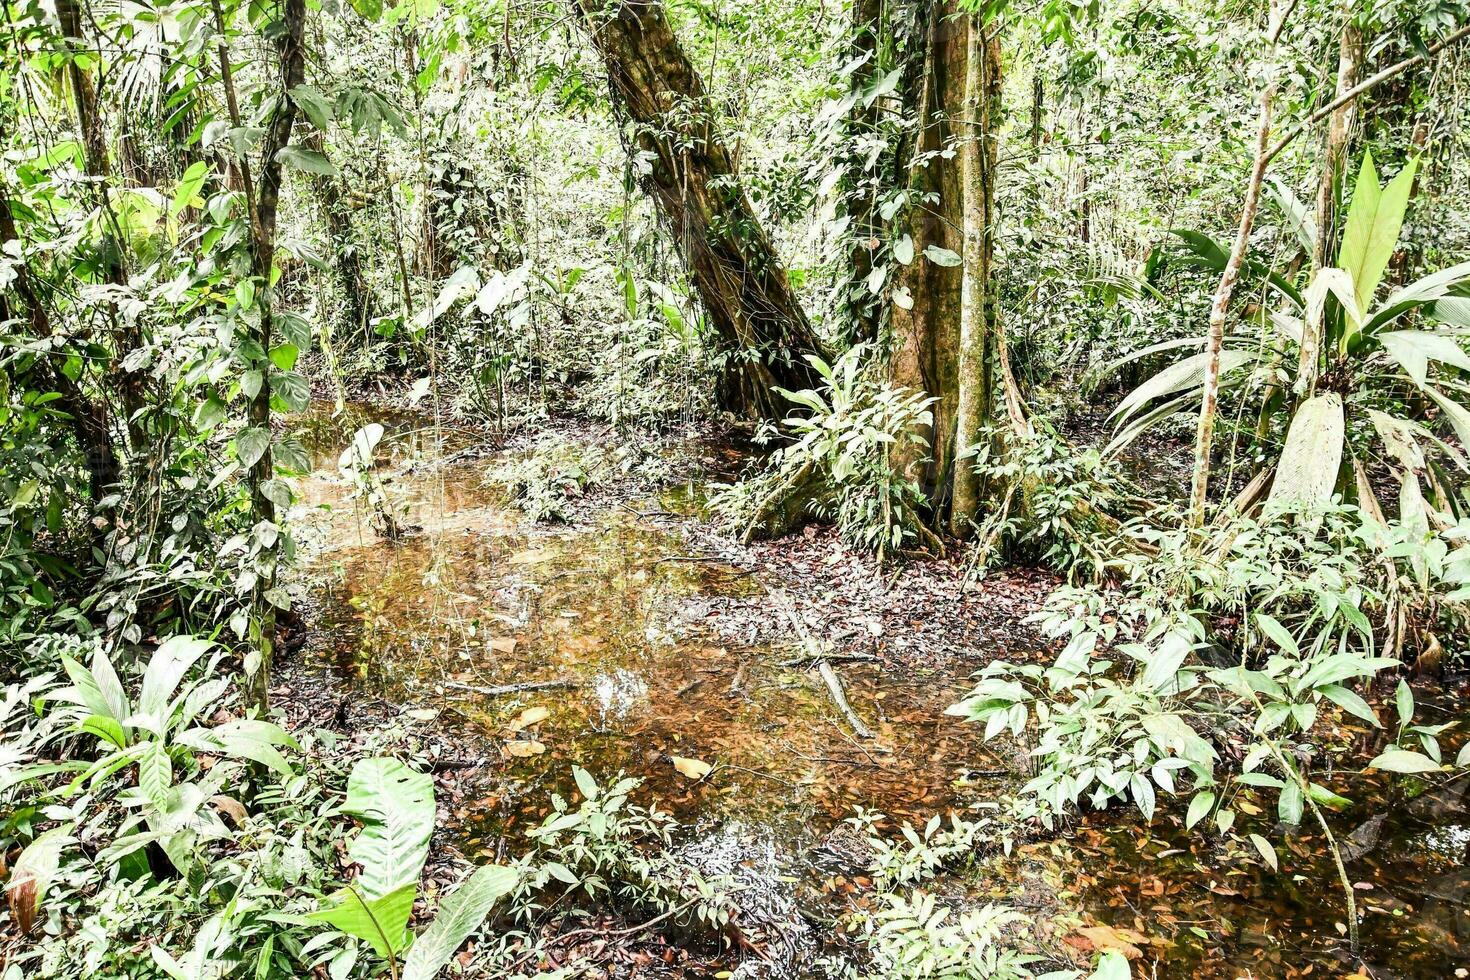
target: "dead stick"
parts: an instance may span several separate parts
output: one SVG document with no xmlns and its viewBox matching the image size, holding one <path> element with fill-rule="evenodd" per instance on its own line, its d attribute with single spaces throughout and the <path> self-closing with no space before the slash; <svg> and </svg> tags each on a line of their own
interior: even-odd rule
<svg viewBox="0 0 1470 980">
<path fill-rule="evenodd" d="M 467 691 L 489 697 L 497 697 L 537 690 L 580 686 L 580 682 L 572 679 L 556 679 L 556 680 L 528 682 L 492 687 L 477 686 L 451 681 L 444 682 L 444 687 Z"/>
</svg>

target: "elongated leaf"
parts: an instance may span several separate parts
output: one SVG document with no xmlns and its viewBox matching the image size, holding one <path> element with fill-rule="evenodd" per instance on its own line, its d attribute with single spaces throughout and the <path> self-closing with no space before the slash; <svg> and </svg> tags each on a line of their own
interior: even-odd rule
<svg viewBox="0 0 1470 980">
<path fill-rule="evenodd" d="M 1288 226 L 1296 236 L 1304 251 L 1309 255 L 1313 252 L 1317 236 L 1315 218 L 1312 212 L 1296 195 L 1294 191 L 1277 178 L 1270 178 L 1267 183 L 1268 191 L 1285 218 Z"/>
<path fill-rule="evenodd" d="M 359 761 L 351 772 L 344 811 L 360 819 L 365 827 L 349 847 L 349 856 L 364 867 L 357 883 L 369 901 L 392 893 L 404 886 L 416 884 L 427 856 L 435 817 L 433 782 L 428 775 L 414 771 L 397 760 L 388 758 L 372 758 Z"/>
<path fill-rule="evenodd" d="M 1348 213 L 1337 265 L 1349 272 L 1354 281 L 1359 306 L 1366 309 L 1369 305 L 1395 249 L 1417 169 L 1417 159 L 1410 161 L 1386 187 L 1381 189 L 1371 153 L 1364 156 Z"/>
<path fill-rule="evenodd" d="M 487 864 L 479 868 L 443 901 L 435 918 L 427 930 L 415 940 L 404 962 L 401 980 L 432 980 L 442 967 L 448 963 L 463 942 L 483 921 L 496 902 L 516 887 L 518 875 L 514 868 Z"/>
<path fill-rule="evenodd" d="M 1207 353 L 1200 353 L 1186 358 L 1165 368 L 1141 384 L 1126 396 L 1114 410 L 1111 417 L 1117 417 L 1120 427 L 1139 409 L 1155 399 L 1202 386 L 1209 358 Z M 1255 354 L 1237 350 L 1225 350 L 1221 352 L 1220 372 L 1222 377 L 1230 372 L 1255 359 Z"/>
<path fill-rule="evenodd" d="M 1393 360 L 1400 365 L 1408 376 L 1420 386 L 1426 384 L 1429 361 L 1437 361 L 1470 371 L 1470 357 L 1455 339 L 1446 335 L 1417 330 L 1382 331 L 1375 336 Z"/>
<path fill-rule="evenodd" d="M 1463 446 L 1470 450 L 1470 411 L 1454 399 L 1447 396 L 1427 384 L 1423 389 L 1437 405 L 1450 423 Z"/>
<path fill-rule="evenodd" d="M 145 671 L 137 708 L 139 714 L 148 715 L 161 722 L 163 713 L 176 688 L 189 669 L 215 644 L 211 641 L 190 636 L 179 635 L 168 638 L 156 649 Z"/>
<path fill-rule="evenodd" d="M 1394 748 L 1384 752 L 1369 762 L 1369 767 L 1395 773 L 1410 774 L 1437 772 L 1441 771 L 1441 765 L 1422 753 Z"/>
<path fill-rule="evenodd" d="M 1286 442 L 1267 501 L 1285 511 L 1316 511 L 1330 500 L 1342 459 L 1345 433 L 1345 425 L 1342 401 L 1339 395 L 1329 392 L 1314 397 L 1299 407 L 1288 431 Z"/>
<path fill-rule="evenodd" d="M 323 176 L 336 176 L 338 171 L 328 158 L 320 152 L 295 144 L 283 147 L 277 154 L 276 159 L 283 164 L 296 170 Z"/>
<path fill-rule="evenodd" d="M 1411 309 L 1424 304 L 1432 303 L 1431 314 L 1447 322 L 1456 323 L 1453 318 L 1454 303 L 1467 301 L 1450 296 L 1451 291 L 1470 278 L 1470 262 L 1463 262 L 1423 277 L 1397 290 L 1389 296 L 1381 306 L 1375 309 L 1365 329 L 1372 332 Z M 1449 316 L 1440 316 L 1441 303 L 1449 304 L 1448 308 Z M 1470 322 L 1458 322 L 1459 326 L 1470 326 Z"/>
</svg>

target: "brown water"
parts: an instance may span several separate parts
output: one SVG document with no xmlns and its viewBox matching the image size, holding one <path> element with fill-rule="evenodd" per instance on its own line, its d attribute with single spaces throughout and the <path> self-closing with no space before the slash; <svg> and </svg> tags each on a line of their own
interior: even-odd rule
<svg viewBox="0 0 1470 980">
<path fill-rule="evenodd" d="M 988 775 L 1007 766 L 942 711 L 966 686 L 964 665 L 945 672 L 884 671 L 875 663 L 841 663 L 848 699 L 876 739 L 855 735 L 818 677 L 799 660 L 800 636 L 774 646 L 742 642 L 753 619 L 784 618 L 786 607 L 763 577 L 708 557 L 685 534 L 689 486 L 653 499 L 606 507 L 572 527 L 530 527 L 485 479 L 488 462 L 475 433 L 429 425 L 422 415 L 350 409 L 346 419 L 310 414 L 296 427 L 320 468 L 300 483 L 299 533 L 314 583 L 308 655 L 339 679 L 411 709 L 439 711 L 438 725 L 464 725 L 498 745 L 491 790 L 457 806 L 456 827 L 467 849 L 489 851 L 546 812 L 550 792 L 571 795 L 574 763 L 607 780 L 621 770 L 646 780 L 643 793 L 689 826 L 692 846 L 759 870 L 772 893 L 831 890 L 809 859 L 810 846 L 857 806 L 919 823 L 949 807 L 998 798 L 1018 781 Z M 1172 815 L 1143 826 L 1136 813 L 1102 816 L 984 863 L 960 888 L 1035 912 L 1034 938 L 1055 951 L 1076 948 L 1076 928 L 1106 924 L 1127 932 L 1143 956 L 1135 975 L 1166 977 L 1346 976 L 1357 967 L 1342 949 L 1343 899 L 1321 840 L 1306 832 L 1280 844 L 1282 872 L 1268 871 L 1241 835 L 1222 840 L 1184 832 Z M 1385 785 L 1376 800 L 1336 819 L 1341 838 L 1383 810 L 1375 845 L 1353 861 L 1366 959 L 1378 977 L 1451 977 L 1470 964 L 1467 856 L 1470 816 L 1458 791 L 1409 804 Z M 334 465 L 353 430 L 371 416 L 389 427 L 379 468 L 406 524 L 422 529 L 396 545 L 377 540 Z M 698 760 L 715 768 L 701 781 L 679 773 L 674 759 Z M 483 690 L 545 681 L 564 686 L 491 696 Z M 1265 812 L 1248 828 L 1280 841 Z M 811 976 L 798 956 L 786 975 Z"/>
</svg>

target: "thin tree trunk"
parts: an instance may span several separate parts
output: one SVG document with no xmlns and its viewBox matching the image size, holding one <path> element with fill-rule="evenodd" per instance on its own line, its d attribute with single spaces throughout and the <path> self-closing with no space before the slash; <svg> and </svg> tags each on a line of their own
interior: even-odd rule
<svg viewBox="0 0 1470 980">
<path fill-rule="evenodd" d="M 883 74 L 884 67 L 882 60 L 885 0 L 853 0 L 851 57 L 866 57 L 864 64 L 853 72 L 849 88 L 856 100 L 846 119 L 843 203 L 851 243 L 848 252 L 849 269 L 845 298 L 846 326 L 855 342 L 876 340 L 881 320 L 880 302 L 868 285 L 877 254 L 887 236 L 888 224 L 877 212 L 877 194 L 881 173 L 879 167 L 867 170 L 868 152 L 859 150 L 856 143 L 863 135 L 874 136 L 878 130 L 881 107 L 880 101 L 869 104 L 860 95 Z"/>
<path fill-rule="evenodd" d="M 332 248 L 332 265 L 345 298 L 347 319 L 352 329 L 366 334 L 367 323 L 371 316 L 371 296 L 368 292 L 352 222 L 348 214 L 337 178 L 325 175 L 311 175 L 310 181 L 328 230 Z M 325 145 L 320 132 L 313 130 L 311 136 L 305 141 L 310 148 L 325 154 Z"/>
<path fill-rule="evenodd" d="M 1202 403 L 1198 424 L 1189 515 L 1190 526 L 1199 527 L 1204 523 L 1220 382 L 1220 368 L 1225 326 L 1231 300 L 1244 264 L 1267 165 L 1275 86 L 1272 82 L 1261 93 L 1256 152 L 1235 241 L 1213 297 L 1209 320 L 1206 370 L 1204 379 Z"/>
<path fill-rule="evenodd" d="M 1331 264 L 1337 239 L 1336 219 L 1346 152 L 1356 104 L 1350 101 L 1343 103 L 1329 115 L 1324 136 L 1315 215 L 1316 235 L 1312 251 L 1311 276 Z M 1299 397 L 1308 398 L 1314 393 L 1324 325 L 1321 311 L 1304 319 L 1294 391 Z M 1341 96 L 1355 84 L 1363 52 L 1363 37 L 1355 19 L 1352 4 L 1344 4 L 1344 20 L 1340 37 L 1336 96 Z"/>
<path fill-rule="evenodd" d="M 987 43 L 980 19 L 971 13 L 968 20 L 963 113 L 970 131 L 958 149 L 963 198 L 963 254 L 957 384 L 955 463 L 949 528 L 956 537 L 965 538 L 973 527 L 979 512 L 979 482 L 972 460 L 965 454 L 977 445 L 982 427 L 991 421 L 993 357 L 991 328 L 995 319 L 990 303 L 993 250 L 994 173 L 996 156 L 995 105 L 1000 91 L 998 39 Z"/>
<path fill-rule="evenodd" d="M 751 417 L 780 418 L 785 406 L 772 387 L 812 388 L 819 378 L 803 357 L 823 350 L 788 281 L 786 271 L 738 182 L 734 159 L 714 125 L 714 112 L 702 83 L 680 45 L 657 0 L 618 0 L 604 7 L 600 0 L 571 0 L 574 8 L 604 63 L 613 100 L 630 119 L 635 147 L 649 157 L 650 169 L 642 181 L 674 239 L 713 326 L 725 348 L 726 364 L 720 395 L 724 406 Z"/>
<path fill-rule="evenodd" d="M 102 238 L 101 271 L 108 285 L 124 287 L 128 280 L 121 236 L 111 202 L 107 181 L 111 174 L 111 164 L 96 93 L 90 76 L 74 58 L 67 61 L 65 72 L 82 137 L 84 168 L 88 176 L 95 179 L 99 209 L 108 231 Z M 144 404 L 142 376 L 133 370 L 123 368 L 113 371 L 121 391 L 127 429 L 134 453 L 141 453 L 146 443 L 141 414 Z M 116 302 L 108 302 L 107 313 L 116 347 L 115 358 L 119 369 L 131 353 L 142 347 L 141 333 L 135 321 L 121 315 Z M 66 42 L 75 54 L 86 50 L 78 0 L 57 0 L 56 9 Z"/>
<path fill-rule="evenodd" d="M 248 426 L 270 432 L 271 365 L 268 355 L 273 343 L 273 296 L 272 277 L 279 196 L 284 174 L 278 154 L 289 142 L 297 112 L 294 102 L 284 94 L 304 82 L 304 50 L 305 0 L 284 0 L 282 29 L 277 38 L 282 93 L 262 140 L 262 163 L 258 179 L 253 177 L 247 160 L 240 160 L 241 177 L 245 186 L 251 226 L 250 274 L 255 283 L 259 325 L 252 339 L 259 348 L 262 359 L 254 365 L 265 379 L 248 404 Z M 274 649 L 276 610 L 271 599 L 278 569 L 279 550 L 271 548 L 252 595 L 253 628 L 261 659 L 255 670 L 246 670 L 245 691 L 247 700 L 263 712 L 268 708 L 268 692 Z M 274 454 L 269 438 L 264 451 L 248 471 L 246 481 L 250 495 L 252 520 L 259 523 L 276 524 L 276 507 L 265 487 L 274 477 Z M 235 126 L 241 123 L 219 0 L 211 0 L 219 36 L 219 57 L 227 104 Z"/>
</svg>

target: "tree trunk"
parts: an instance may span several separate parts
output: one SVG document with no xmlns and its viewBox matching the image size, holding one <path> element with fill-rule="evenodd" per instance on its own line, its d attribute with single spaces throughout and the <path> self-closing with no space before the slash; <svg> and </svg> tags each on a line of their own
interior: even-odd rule
<svg viewBox="0 0 1470 980">
<path fill-rule="evenodd" d="M 631 121 L 633 144 L 650 159 L 650 171 L 642 178 L 673 238 L 725 351 L 726 361 L 720 396 L 724 406 L 749 417 L 780 418 L 785 406 L 771 387 L 812 388 L 818 377 L 802 356 L 822 352 L 822 346 L 795 296 L 783 267 L 738 180 L 732 155 L 714 125 L 714 113 L 702 83 L 679 44 L 660 3 L 655 0 L 614 0 L 604 8 L 599 0 L 571 0 L 605 65 L 612 98 Z"/>
<path fill-rule="evenodd" d="M 240 159 L 240 176 L 245 189 L 250 219 L 250 275 L 256 286 L 255 306 L 260 319 L 252 340 L 261 353 L 252 365 L 265 379 L 248 404 L 248 427 L 270 433 L 273 366 L 268 356 L 273 344 L 273 293 L 272 280 L 279 195 L 284 175 L 278 153 L 289 144 L 297 112 L 294 101 L 285 94 L 304 82 L 304 52 L 305 0 L 283 0 L 280 28 L 275 40 L 279 57 L 281 95 L 267 125 L 262 142 L 259 178 L 253 177 L 248 160 Z M 280 553 L 278 545 L 270 549 L 252 595 L 253 629 L 261 660 L 254 670 L 247 669 L 244 683 L 246 700 L 264 713 L 268 706 L 268 692 L 274 649 L 276 613 L 272 599 Z M 245 479 L 250 493 L 251 517 L 257 523 L 277 524 L 277 512 L 265 486 L 274 478 L 274 454 L 269 437 L 263 453 L 250 467 Z M 223 86 L 232 123 L 238 127 L 241 122 L 220 2 L 213 0 L 211 4 L 219 36 L 219 56 Z"/>
<path fill-rule="evenodd" d="M 877 212 L 877 192 L 882 178 L 881 165 L 870 170 L 867 165 L 868 153 L 857 144 L 864 135 L 877 136 L 881 107 L 878 101 L 869 104 L 859 95 L 884 73 L 882 38 L 887 34 L 884 14 L 886 6 L 883 0 L 852 0 L 852 45 L 849 53 L 854 60 L 866 57 L 864 64 L 852 73 L 849 89 L 857 99 L 846 120 L 842 207 L 849 222 L 848 277 L 843 304 L 847 329 L 856 343 L 877 339 L 881 318 L 880 303 L 868 284 L 878 252 L 887 237 L 888 225 Z"/>
<path fill-rule="evenodd" d="M 938 154 L 955 144 L 963 129 L 959 121 L 964 99 L 969 32 L 953 18 L 958 6 L 949 0 L 929 7 L 923 72 L 917 88 L 917 134 L 913 151 L 909 226 L 914 252 L 913 260 L 904 267 L 890 296 L 893 345 L 890 369 L 893 383 L 933 395 L 932 424 L 924 434 L 931 448 L 927 458 L 918 458 L 906 446 L 900 463 L 929 496 L 936 514 L 947 514 L 954 466 L 963 273 L 960 267 L 935 263 L 925 250 L 941 249 L 959 256 L 963 254 L 964 193 L 957 167 Z"/>
<path fill-rule="evenodd" d="M 1357 103 L 1348 100 L 1330 114 L 1324 139 L 1316 208 L 1317 236 L 1313 251 L 1312 272 L 1331 264 L 1337 238 L 1336 215 L 1347 147 Z M 1340 38 L 1336 96 L 1341 96 L 1356 84 L 1363 56 L 1364 38 L 1353 14 L 1353 5 L 1344 3 L 1344 20 Z"/>
<path fill-rule="evenodd" d="M 362 269 L 362 264 L 351 219 L 342 195 L 338 178 L 325 175 L 311 175 L 310 182 L 327 227 L 332 247 L 332 265 L 345 298 L 347 319 L 351 328 L 366 336 L 367 324 L 371 316 L 371 296 Z M 311 137 L 305 141 L 310 148 L 325 154 L 325 144 L 320 132 L 313 130 Z"/>
<path fill-rule="evenodd" d="M 104 281 L 113 286 L 126 286 L 128 279 L 123 252 L 123 242 L 111 203 L 107 180 L 111 175 L 111 164 L 95 89 L 89 74 L 74 60 L 68 60 L 65 71 L 82 139 L 84 169 L 88 176 L 96 179 L 98 206 L 107 229 L 102 241 L 99 265 Z M 141 333 L 135 321 L 121 315 L 116 302 L 108 302 L 107 311 L 115 346 L 115 368 L 107 373 L 115 376 L 121 392 L 127 430 L 134 454 L 143 452 L 145 437 L 141 414 L 144 406 L 142 376 L 134 370 L 120 367 L 131 353 L 142 347 Z M 65 42 L 74 54 L 86 52 L 78 0 L 58 0 L 56 7 Z"/>
<path fill-rule="evenodd" d="M 1337 239 L 1336 219 L 1346 152 L 1356 104 L 1350 101 L 1342 104 L 1329 115 L 1324 136 L 1315 217 L 1317 231 L 1312 253 L 1311 272 L 1312 276 L 1332 263 Z M 1299 398 L 1310 398 L 1314 391 L 1319 362 L 1324 317 L 1320 315 L 1308 315 L 1303 322 L 1303 334 L 1294 389 Z M 1363 53 L 1363 38 L 1350 4 L 1344 4 L 1344 21 L 1340 37 L 1338 70 L 1335 95 L 1340 96 L 1355 84 Z"/>
<path fill-rule="evenodd" d="M 985 28 L 974 15 L 969 15 L 965 78 L 964 119 L 970 130 L 958 153 L 963 190 L 963 253 L 955 449 L 957 453 L 949 527 L 956 537 L 966 538 L 980 514 L 980 482 L 966 451 L 978 444 L 981 430 L 992 418 L 996 315 L 993 306 L 991 277 L 994 247 L 995 180 L 1001 72 L 999 38 L 984 39 Z"/>
</svg>

